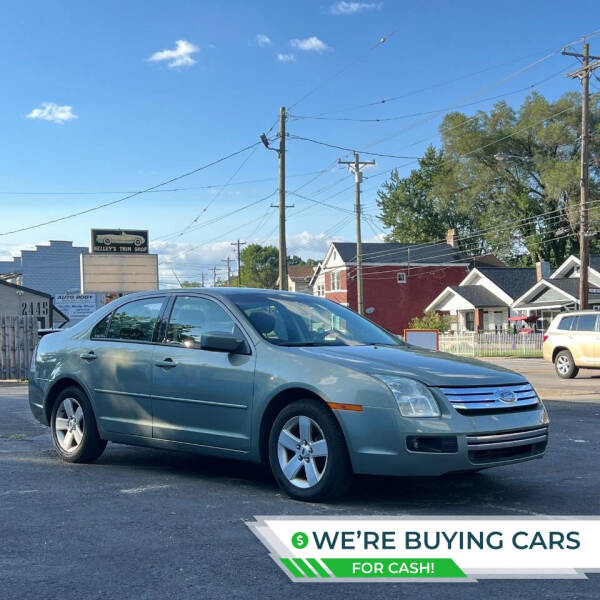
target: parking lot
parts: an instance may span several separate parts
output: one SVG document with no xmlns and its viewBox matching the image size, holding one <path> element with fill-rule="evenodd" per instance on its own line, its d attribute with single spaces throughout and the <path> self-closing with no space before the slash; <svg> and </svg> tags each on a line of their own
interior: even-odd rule
<svg viewBox="0 0 600 600">
<path fill-rule="evenodd" d="M 0 385 L 0 585 L 3 598 L 137 598 L 278 598 L 295 595 L 305 598 L 388 598 L 392 597 L 479 598 L 600 598 L 600 574 L 591 574 L 589 580 L 489 580 L 474 584 L 341 584 L 326 586 L 290 583 L 244 523 L 255 515 L 562 515 L 600 515 L 598 455 L 600 450 L 600 380 L 594 372 L 584 373 L 574 382 L 561 382 L 542 360 L 497 361 L 524 372 L 547 400 L 552 423 L 550 445 L 545 459 L 470 475 L 435 478 L 359 478 L 347 496 L 332 504 L 308 504 L 292 501 L 280 493 L 268 472 L 260 467 L 237 462 L 110 444 L 99 461 L 89 466 L 61 463 L 52 448 L 48 429 L 36 423 L 29 412 L 25 385 Z"/>
</svg>

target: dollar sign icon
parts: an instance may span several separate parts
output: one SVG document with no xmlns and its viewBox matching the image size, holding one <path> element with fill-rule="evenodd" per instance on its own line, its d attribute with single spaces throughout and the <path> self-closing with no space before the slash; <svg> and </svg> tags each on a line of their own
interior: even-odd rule
<svg viewBox="0 0 600 600">
<path fill-rule="evenodd" d="M 297 532 L 292 535 L 291 541 L 292 545 L 296 548 L 301 549 L 305 548 L 308 544 L 309 539 L 307 534 L 303 532 Z"/>
</svg>

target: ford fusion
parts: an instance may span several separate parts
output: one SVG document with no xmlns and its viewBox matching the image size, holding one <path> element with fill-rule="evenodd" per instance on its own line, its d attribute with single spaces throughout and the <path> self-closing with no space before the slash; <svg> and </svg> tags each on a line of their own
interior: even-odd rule
<svg viewBox="0 0 600 600">
<path fill-rule="evenodd" d="M 345 493 L 354 474 L 391 475 L 433 475 L 476 470 L 538 458 L 544 454 L 548 435 L 548 414 L 531 385 L 519 374 L 488 364 L 409 345 L 339 304 L 308 295 L 266 290 L 206 288 L 139 293 L 115 300 L 68 330 L 43 336 L 32 361 L 28 398 L 34 417 L 51 428 L 52 441 L 61 458 L 72 463 L 97 460 L 109 441 L 267 463 L 280 487 L 295 499 L 319 501 Z"/>
</svg>

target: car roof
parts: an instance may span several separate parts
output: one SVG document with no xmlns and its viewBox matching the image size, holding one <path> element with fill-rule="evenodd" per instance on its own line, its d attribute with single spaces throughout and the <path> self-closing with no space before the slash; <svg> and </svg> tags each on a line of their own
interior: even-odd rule
<svg viewBox="0 0 600 600">
<path fill-rule="evenodd" d="M 183 288 L 174 288 L 158 290 L 151 290 L 129 294 L 123 297 L 140 298 L 151 296 L 162 295 L 170 295 L 184 292 L 185 293 L 191 292 L 196 293 L 233 298 L 237 296 L 245 295 L 250 293 L 255 294 L 286 297 L 296 297 L 300 296 L 314 298 L 314 295 L 305 293 L 259 288 L 250 288 L 244 287 L 240 288 L 234 287 L 187 287 Z"/>
</svg>

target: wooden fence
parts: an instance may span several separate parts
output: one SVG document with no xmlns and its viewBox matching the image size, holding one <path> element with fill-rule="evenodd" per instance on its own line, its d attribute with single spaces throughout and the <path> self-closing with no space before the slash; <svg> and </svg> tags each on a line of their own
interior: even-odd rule
<svg viewBox="0 0 600 600">
<path fill-rule="evenodd" d="M 25 316 L 17 317 L 0 315 L 0 379 L 26 379 L 29 373 L 29 369 L 34 350 L 38 340 L 38 323 L 34 316 Z"/>
<path fill-rule="evenodd" d="M 537 333 L 526 334 L 503 332 L 491 332 L 487 333 L 445 334 L 439 335 L 439 350 L 464 356 L 479 357 L 542 357 L 543 333 Z"/>
</svg>

